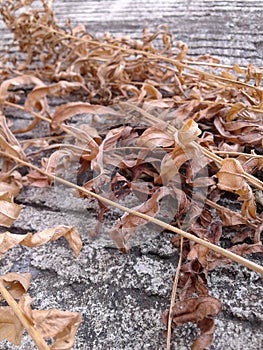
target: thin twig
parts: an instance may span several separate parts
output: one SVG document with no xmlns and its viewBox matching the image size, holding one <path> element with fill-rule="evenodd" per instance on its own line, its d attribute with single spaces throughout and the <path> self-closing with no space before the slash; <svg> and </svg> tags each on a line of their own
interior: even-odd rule
<svg viewBox="0 0 263 350">
<path fill-rule="evenodd" d="M 36 166 L 10 154 L 6 152 L 0 151 L 0 154 L 5 157 L 12 159 L 16 162 L 35 170 L 42 174 L 46 176 L 51 180 L 56 181 L 68 187 L 73 188 L 102 202 L 107 205 L 114 207 L 130 214 L 141 218 L 147 221 L 155 224 L 163 228 L 163 229 L 171 231 L 178 234 L 187 239 L 191 240 L 208 248 L 221 255 L 250 269 L 263 275 L 263 267 L 230 251 L 211 243 L 196 236 L 171 225 L 164 222 L 160 220 L 135 210 L 124 206 L 111 200 L 86 189 L 82 187 L 72 183 L 62 178 L 56 176 L 41 169 Z"/>
<path fill-rule="evenodd" d="M 170 350 L 171 341 L 172 323 L 172 315 L 173 307 L 175 303 L 175 300 L 178 283 L 180 270 L 181 269 L 183 250 L 183 238 L 181 235 L 180 244 L 180 254 L 178 263 L 174 279 L 171 296 L 169 312 L 168 316 L 167 331 L 167 341 L 166 350 Z"/>
</svg>

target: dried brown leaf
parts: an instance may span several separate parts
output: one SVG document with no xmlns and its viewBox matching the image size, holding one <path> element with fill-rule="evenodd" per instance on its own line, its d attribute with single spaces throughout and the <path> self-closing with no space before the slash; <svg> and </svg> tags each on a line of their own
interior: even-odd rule
<svg viewBox="0 0 263 350">
<path fill-rule="evenodd" d="M 2 192 L 4 193 L 0 193 L 0 225 L 4 226 L 5 227 L 10 227 L 16 219 L 17 219 L 22 208 L 22 206 L 14 203 L 12 195 L 7 192 Z"/>
<path fill-rule="evenodd" d="M 257 242 L 259 243 L 251 244 L 247 244 L 245 243 L 232 246 L 229 250 L 234 253 L 242 256 L 246 254 L 257 253 L 263 253 L 263 246 L 261 242 Z M 208 259 L 208 269 L 211 270 L 215 269 L 218 266 L 222 266 L 228 264 L 232 262 L 231 260 L 223 257 L 223 256 L 213 252 L 210 252 Z"/>
<path fill-rule="evenodd" d="M 43 188 L 49 186 L 50 182 L 50 179 L 46 176 L 38 172 L 39 171 L 32 170 L 26 175 L 27 183 L 28 184 L 29 184 L 36 187 Z"/>
<path fill-rule="evenodd" d="M 81 317 L 79 313 L 75 312 L 60 311 L 56 309 L 44 310 L 32 310 L 30 306 L 32 299 L 28 295 L 24 295 L 20 300 L 19 304 L 27 316 L 33 323 L 36 328 L 44 339 L 50 338 L 50 337 L 54 339 L 54 343 L 50 346 L 52 350 L 70 350 L 74 344 L 76 332 L 81 321 Z"/>
<path fill-rule="evenodd" d="M 47 86 L 38 86 L 33 89 L 28 95 L 24 104 L 26 111 L 32 112 L 35 108 L 42 113 L 48 113 L 48 107 L 47 102 L 43 103 L 45 101 L 46 96 L 64 96 L 70 92 L 77 90 L 82 89 L 88 93 L 88 91 L 85 86 L 81 83 L 75 82 L 69 82 L 61 80 L 57 83 Z"/>
<path fill-rule="evenodd" d="M 242 133 L 237 129 L 236 133 L 231 132 L 226 130 L 224 124 L 225 126 L 225 122 L 221 119 L 223 118 L 216 117 L 214 120 L 214 124 L 217 130 L 223 138 L 229 142 L 237 143 L 242 145 L 251 144 L 257 146 L 261 146 L 262 144 L 262 125 L 259 124 L 261 123 L 255 124 L 253 121 L 253 125 L 251 122 L 247 130 L 242 130 Z"/>
<path fill-rule="evenodd" d="M 5 192 L 9 193 L 11 197 L 16 197 L 20 191 L 23 185 L 22 184 L 22 178 L 21 174 L 17 171 L 15 169 L 15 171 L 4 173 L 6 172 L 2 172 L 0 176 L 0 193 L 5 193 Z"/>
<path fill-rule="evenodd" d="M 17 86 L 34 85 L 39 86 L 43 86 L 45 85 L 40 79 L 35 77 L 32 75 L 23 75 L 21 76 L 20 76 L 3 81 L 0 86 L 0 104 L 3 104 L 8 98 L 8 90 L 10 87 Z"/>
<path fill-rule="evenodd" d="M 5 339 L 17 346 L 21 345 L 21 340 L 23 332 L 23 327 L 20 321 L 15 314 L 11 307 L 7 306 L 0 306 L 0 341 L 5 340 Z"/>
<path fill-rule="evenodd" d="M 247 224 L 247 222 L 246 218 L 239 213 L 230 209 L 226 207 L 217 206 L 216 209 L 217 212 L 224 226 L 234 226 L 242 224 Z"/>
<path fill-rule="evenodd" d="M 46 243 L 52 241 L 59 239 L 60 237 L 64 237 L 68 242 L 75 255 L 78 255 L 82 246 L 82 243 L 78 232 L 76 228 L 72 226 L 61 225 L 54 228 L 50 228 L 43 230 L 45 231 L 38 232 L 34 234 L 30 233 L 23 235 L 14 234 L 7 232 L 0 234 L 0 255 L 4 254 L 6 251 L 19 244 L 24 245 L 30 247 L 36 247 Z"/>
<path fill-rule="evenodd" d="M 126 251 L 127 249 L 126 243 L 134 234 L 137 228 L 147 223 L 147 220 L 131 214 L 125 213 L 114 227 L 110 229 L 109 234 L 112 239 L 120 250 Z M 157 215 L 159 211 L 159 201 L 164 197 L 170 194 L 170 189 L 165 187 L 161 187 L 156 190 L 151 197 L 151 198 L 146 201 L 142 204 L 133 208 L 136 211 L 153 217 Z"/>
<path fill-rule="evenodd" d="M 158 100 L 162 99 L 162 95 L 152 84 L 148 83 L 144 83 L 141 88 L 141 92 L 138 98 L 138 101 L 139 103 L 146 99 L 146 100 L 149 99 Z"/>
<path fill-rule="evenodd" d="M 197 123 L 192 119 L 188 119 L 180 129 L 175 133 L 174 138 L 175 136 L 175 141 L 180 145 L 184 145 L 182 146 L 186 147 L 190 144 L 197 139 L 197 137 L 201 134 L 201 130 L 199 128 L 198 123 Z"/>
<path fill-rule="evenodd" d="M 170 134 L 166 133 L 159 128 L 155 127 L 148 127 L 139 138 L 138 141 L 138 145 L 142 147 L 147 147 L 151 148 L 160 147 L 172 147 L 174 144 L 174 139 Z"/>
<path fill-rule="evenodd" d="M 217 174 L 218 180 L 218 188 L 235 193 L 239 195 L 239 199 L 243 201 L 241 210 L 241 214 L 248 218 L 256 219 L 256 207 L 253 194 L 251 188 L 247 183 L 244 177 L 244 171 L 241 164 L 237 159 L 231 158 L 226 158 L 228 159 L 223 159 L 221 164 L 221 168 Z"/>
<path fill-rule="evenodd" d="M 203 350 L 207 347 L 211 345 L 212 340 L 213 336 L 214 326 L 213 320 L 210 318 L 216 316 L 220 312 L 221 308 L 221 304 L 219 300 L 213 297 L 209 296 L 201 296 L 197 298 L 191 298 L 181 301 L 177 302 L 173 307 L 172 312 L 172 328 L 180 326 L 188 322 L 196 322 L 200 329 L 201 333 L 196 339 L 193 344 L 192 349 L 199 350 Z M 168 314 L 164 312 L 162 319 L 164 325 L 167 325 Z"/>
<path fill-rule="evenodd" d="M 57 107 L 55 109 L 52 119 L 51 127 L 55 130 L 58 129 L 62 122 L 77 114 L 88 113 L 90 113 L 98 115 L 118 115 L 118 113 L 109 107 L 105 107 L 100 105 L 92 105 L 88 103 L 75 102 L 71 102 L 73 103 L 64 104 Z"/>
<path fill-rule="evenodd" d="M 187 256 L 188 261 L 189 260 L 193 260 L 197 259 L 204 269 L 206 269 L 208 264 L 207 259 L 207 255 L 209 251 L 209 248 L 199 244 L 194 244 L 191 249 Z"/>
<path fill-rule="evenodd" d="M 221 308 L 221 304 L 219 300 L 213 297 L 209 296 L 201 296 L 197 298 L 190 298 L 176 303 L 173 308 L 173 324 L 176 326 L 182 325 L 188 322 L 197 322 L 207 317 L 214 317 L 220 312 Z"/>
<path fill-rule="evenodd" d="M 165 185 L 173 181 L 178 181 L 178 174 L 181 167 L 188 159 L 188 155 L 182 149 L 178 149 L 166 154 L 163 158 L 161 162 L 161 166 L 159 178 L 157 181 Z"/>
<path fill-rule="evenodd" d="M 0 147 L 5 151 L 16 157 L 26 160 L 26 157 L 22 148 L 18 141 L 13 134 L 9 128 L 7 124 L 7 122 L 5 116 L 0 111 Z"/>
<path fill-rule="evenodd" d="M 18 273 L 13 272 L 0 276 L 0 280 L 3 281 L 4 286 L 7 287 L 9 293 L 16 299 L 20 299 L 23 294 L 28 290 L 30 284 L 31 278 L 31 274 L 29 273 Z M 2 299 L 0 294 L 0 300 Z"/>
<path fill-rule="evenodd" d="M 214 320 L 209 318 L 205 318 L 202 320 L 197 322 L 197 325 L 200 330 L 200 334 L 194 341 L 191 347 L 191 350 L 202 350 L 207 348 L 212 344 L 215 327 Z"/>
</svg>

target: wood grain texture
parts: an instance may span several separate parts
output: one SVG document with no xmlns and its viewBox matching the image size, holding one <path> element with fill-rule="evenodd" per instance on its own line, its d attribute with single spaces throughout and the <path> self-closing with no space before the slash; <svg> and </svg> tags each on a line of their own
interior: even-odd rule
<svg viewBox="0 0 263 350">
<path fill-rule="evenodd" d="M 236 63 L 244 65 L 251 63 L 262 67 L 263 33 L 263 1 L 248 0 L 236 1 L 229 0 L 225 1 L 221 0 L 177 0 L 148 0 L 143 2 L 139 0 L 100 0 L 94 1 L 54 0 L 54 8 L 57 19 L 61 24 L 68 16 L 74 24 L 84 24 L 88 32 L 99 37 L 105 30 L 114 34 L 128 35 L 139 38 L 143 27 L 153 28 L 161 24 L 167 24 L 174 37 L 174 41 L 181 40 L 187 43 L 189 47 L 189 54 L 195 56 L 209 54 L 219 57 L 222 63 Z M 6 30 L 2 21 L 0 21 L 1 38 L 0 43 L 0 52 L 13 36 Z"/>
</svg>

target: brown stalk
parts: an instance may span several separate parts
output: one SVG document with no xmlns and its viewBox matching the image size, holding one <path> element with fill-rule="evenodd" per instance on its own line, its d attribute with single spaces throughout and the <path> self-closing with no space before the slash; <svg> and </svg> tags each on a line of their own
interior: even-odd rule
<svg viewBox="0 0 263 350">
<path fill-rule="evenodd" d="M 33 340 L 38 349 L 39 350 L 50 350 L 49 346 L 46 343 L 38 331 L 34 326 L 31 321 L 24 313 L 20 306 L 19 306 L 15 300 L 4 286 L 3 281 L 0 281 L 0 292 L 8 304 L 12 309 L 17 317 L 28 333 Z"/>
<path fill-rule="evenodd" d="M 46 176 L 51 180 L 56 181 L 68 187 L 70 187 L 82 192 L 106 204 L 107 205 L 112 206 L 123 211 L 141 218 L 149 222 L 151 222 L 161 227 L 165 230 L 168 230 L 180 235 L 185 238 L 191 240 L 208 248 L 219 254 L 252 270 L 263 275 L 263 267 L 240 256 L 216 245 L 209 242 L 189 233 L 155 218 L 119 204 L 101 196 L 82 187 L 72 183 L 62 178 L 56 176 L 41 169 L 34 165 L 20 159 L 6 152 L 0 151 L 0 154 L 5 157 L 12 159 L 16 162 L 32 169 L 33 169 Z"/>
<path fill-rule="evenodd" d="M 183 249 L 183 237 L 181 237 L 180 244 L 180 254 L 178 263 L 174 279 L 171 296 L 170 302 L 170 306 L 169 310 L 167 328 L 167 337 L 166 350 L 170 350 L 171 342 L 172 322 L 172 313 L 175 302 L 176 293 L 178 285 L 179 275 L 182 263 Z"/>
</svg>

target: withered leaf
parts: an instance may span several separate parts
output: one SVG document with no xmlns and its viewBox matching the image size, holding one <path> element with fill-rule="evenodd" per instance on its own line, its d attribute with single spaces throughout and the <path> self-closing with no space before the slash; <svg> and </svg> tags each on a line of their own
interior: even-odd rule
<svg viewBox="0 0 263 350">
<path fill-rule="evenodd" d="M 199 128 L 198 123 L 197 123 L 192 119 L 188 119 L 184 124 L 174 135 L 175 140 L 179 145 L 183 145 L 185 147 L 192 143 L 193 141 L 197 139 L 197 137 L 201 134 L 201 130 Z"/>
<path fill-rule="evenodd" d="M 32 299 L 27 295 L 25 295 L 20 299 L 19 304 L 27 316 L 32 321 L 34 325 L 40 333 L 43 338 L 46 339 L 50 337 L 54 339 L 54 343 L 50 346 L 52 350 L 70 350 L 74 344 L 76 332 L 81 321 L 81 316 L 78 312 L 73 312 L 61 311 L 56 309 L 44 310 L 32 310 L 30 306 Z"/>
<path fill-rule="evenodd" d="M 253 244 L 247 244 L 245 243 L 232 246 L 229 250 L 234 253 L 240 255 L 255 253 L 263 253 L 263 246 L 261 242 L 260 240 L 260 242 Z M 210 252 L 208 259 L 209 262 L 208 267 L 209 265 L 209 270 L 213 270 L 214 269 L 218 266 L 222 266 L 231 263 L 231 260 L 224 257 L 214 252 Z"/>
<path fill-rule="evenodd" d="M 176 303 L 173 308 L 173 323 L 176 325 L 181 325 L 187 322 L 196 322 L 201 320 L 206 317 L 214 317 L 220 312 L 221 308 L 221 304 L 219 300 L 213 297 L 209 296 L 201 296 L 197 298 L 190 298 Z"/>
<path fill-rule="evenodd" d="M 251 188 L 247 183 L 244 177 L 244 171 L 241 164 L 237 159 L 231 158 L 222 159 L 221 168 L 217 174 L 218 180 L 218 188 L 235 193 L 239 194 L 239 199 L 243 201 L 241 210 L 241 214 L 248 218 L 256 219 L 256 207 L 253 194 Z"/>
<path fill-rule="evenodd" d="M 0 193 L 0 225 L 1 225 L 5 227 L 10 227 L 16 219 L 17 219 L 22 208 L 22 206 L 15 203 L 13 201 L 12 195 L 11 195 L 7 192 L 2 192 L 4 193 Z"/>
<path fill-rule="evenodd" d="M 245 108 L 244 104 L 240 102 L 238 102 L 234 104 L 229 110 L 226 117 L 226 121 L 228 122 L 233 120 L 234 119 L 235 119 L 236 114 Z"/>
<path fill-rule="evenodd" d="M 199 350 L 203 350 L 207 347 L 211 345 L 212 340 L 213 336 L 214 326 L 213 320 L 210 318 L 216 316 L 220 312 L 221 308 L 221 304 L 219 300 L 213 297 L 209 296 L 201 296 L 197 298 L 191 298 L 176 302 L 172 310 L 172 328 L 176 327 L 188 322 L 196 322 L 200 329 L 201 333 L 196 339 L 193 344 L 192 349 Z M 166 324 L 167 326 L 168 314 L 167 312 L 163 314 L 162 320 L 165 326 Z"/>
<path fill-rule="evenodd" d="M 212 344 L 215 327 L 214 320 L 209 318 L 204 318 L 204 319 L 197 322 L 197 325 L 200 330 L 200 334 L 194 341 L 191 347 L 191 350 L 202 350 L 207 348 Z"/>
<path fill-rule="evenodd" d="M 0 193 L 10 193 L 8 194 L 12 197 L 16 197 L 20 191 L 23 185 L 22 184 L 22 178 L 21 174 L 17 171 L 16 170 L 12 172 L 2 172 L 2 174 L 0 176 Z"/>
<path fill-rule="evenodd" d="M 56 227 L 52 228 L 45 229 L 44 231 L 38 232 L 34 234 L 30 233 L 23 235 L 14 234 L 7 232 L 0 234 L 0 255 L 4 254 L 6 251 L 19 244 L 24 245 L 30 247 L 36 247 L 46 243 L 52 241 L 59 239 L 60 237 L 64 237 L 68 242 L 75 255 L 78 255 L 82 246 L 82 243 L 79 234 L 75 226 L 69 226 L 61 225 Z"/>
<path fill-rule="evenodd" d="M 135 232 L 138 227 L 147 223 L 145 219 L 139 217 L 128 213 L 125 213 L 114 227 L 110 229 L 109 234 L 119 249 L 125 251 L 128 249 L 126 244 L 129 239 Z M 150 199 L 149 199 L 139 206 L 132 208 L 136 211 L 154 217 L 159 211 L 159 201 L 165 196 L 169 195 L 170 191 L 167 187 L 161 187 L 154 192 Z"/>
<path fill-rule="evenodd" d="M 170 147 L 174 144 L 174 140 L 172 136 L 156 127 L 148 127 L 143 133 L 140 137 L 138 141 L 138 144 L 142 147 L 147 147 L 154 148 L 159 146 L 164 147 Z"/>
<path fill-rule="evenodd" d="M 194 244 L 187 256 L 188 261 L 189 260 L 192 260 L 197 259 L 203 267 L 203 268 L 207 268 L 208 263 L 207 262 L 207 255 L 209 251 L 209 248 L 199 244 Z"/>
<path fill-rule="evenodd" d="M 161 162 L 161 168 L 159 177 L 158 182 L 163 184 L 166 185 L 171 182 L 174 181 L 178 180 L 178 176 L 179 170 L 184 163 L 188 160 L 188 155 L 183 150 L 179 149 L 176 149 L 172 152 L 170 152 L 166 154 L 163 158 Z"/>
<path fill-rule="evenodd" d="M 23 294 L 28 290 L 30 284 L 31 278 L 31 274 L 29 273 L 18 273 L 13 272 L 0 276 L 0 280 L 3 281 L 4 286 L 8 288 L 8 292 L 16 299 L 20 299 Z M 0 301 L 1 299 L 1 294 L 0 296 Z"/>
<path fill-rule="evenodd" d="M 40 86 L 36 87 L 29 93 L 25 102 L 25 109 L 28 111 L 33 111 L 34 107 L 41 105 L 41 100 L 47 96 L 47 95 L 52 96 L 63 96 L 70 92 L 75 90 L 82 89 L 87 92 L 89 92 L 88 91 L 85 86 L 81 83 L 75 82 L 69 82 L 61 80 L 57 83 L 47 86 Z M 42 105 L 42 108 L 41 113 L 44 113 L 48 112 L 47 106 L 45 111 Z"/>
<path fill-rule="evenodd" d="M 27 183 L 33 186 L 41 188 L 47 187 L 50 183 L 48 176 L 44 175 L 37 171 L 33 170 L 34 171 L 31 171 L 26 175 Z"/>
<path fill-rule="evenodd" d="M 100 105 L 92 105 L 88 103 L 74 102 L 70 103 L 69 103 L 61 105 L 55 108 L 55 110 L 52 119 L 51 127 L 55 130 L 59 128 L 60 124 L 64 121 L 77 114 L 87 113 L 91 113 L 99 115 L 116 115 L 119 113 L 118 112 L 109 107 L 105 107 Z"/>
<path fill-rule="evenodd" d="M 20 321 L 15 314 L 12 308 L 8 306 L 0 306 L 0 341 L 4 340 L 5 339 L 17 346 L 21 345 L 21 340 L 23 331 L 23 327 Z"/>
<path fill-rule="evenodd" d="M 0 110 L 0 147 L 5 151 L 18 158 L 24 159 L 25 161 L 26 157 L 19 142 L 9 128 L 5 117 Z"/>
<path fill-rule="evenodd" d="M 153 99 L 160 100 L 162 97 L 162 95 L 152 84 L 148 83 L 144 83 L 141 88 L 141 92 L 138 99 L 138 102 L 140 102 L 145 99 Z"/>
<path fill-rule="evenodd" d="M 2 82 L 0 86 L 0 103 L 4 103 L 8 98 L 8 89 L 12 86 L 17 86 L 21 85 L 22 86 L 26 85 L 30 85 L 32 84 L 38 86 L 43 86 L 45 85 L 40 79 L 35 77 L 32 75 L 21 75 L 23 76 L 18 76 L 14 78 L 9 79 Z"/>
</svg>

